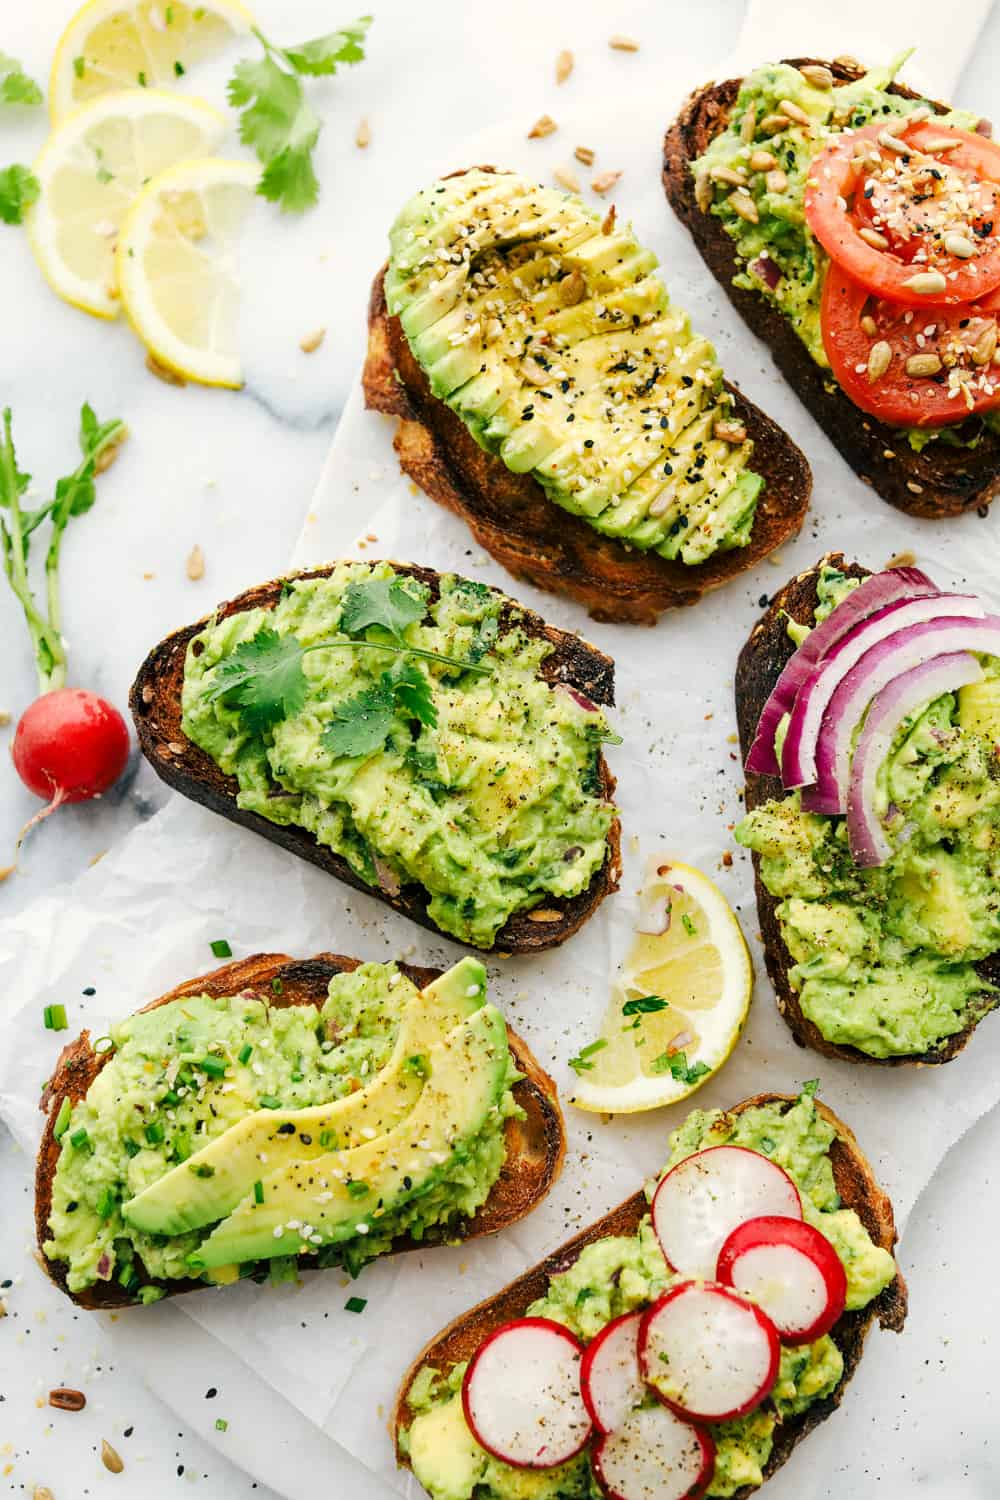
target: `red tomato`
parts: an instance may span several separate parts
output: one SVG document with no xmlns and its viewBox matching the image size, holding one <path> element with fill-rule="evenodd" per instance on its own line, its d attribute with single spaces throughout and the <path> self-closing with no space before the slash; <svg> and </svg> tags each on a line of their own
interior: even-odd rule
<svg viewBox="0 0 1000 1500">
<path fill-rule="evenodd" d="M 835 378 L 855 405 L 890 424 L 913 427 L 950 425 L 1000 405 L 1000 368 L 992 362 L 978 363 L 996 340 L 1000 292 L 992 293 L 976 304 L 914 308 L 875 297 L 834 263 L 827 273 L 822 300 L 822 331 L 824 344 Z M 871 379 L 868 366 L 875 345 L 888 343 L 892 358 L 883 373 Z M 920 375 L 907 372 L 907 361 L 920 356 L 936 356 L 942 365 L 937 373 Z M 862 316 L 874 319 L 875 332 L 861 328 Z"/>
<path fill-rule="evenodd" d="M 1000 285 L 1000 147 L 984 137 L 928 122 L 908 126 L 896 137 L 911 151 L 896 152 L 879 142 L 885 125 L 873 125 L 845 134 L 813 161 L 805 194 L 805 213 L 810 229 L 836 263 L 867 288 L 898 303 L 924 307 L 971 301 Z M 923 272 L 939 277 L 939 286 L 927 293 L 907 284 Z"/>
</svg>

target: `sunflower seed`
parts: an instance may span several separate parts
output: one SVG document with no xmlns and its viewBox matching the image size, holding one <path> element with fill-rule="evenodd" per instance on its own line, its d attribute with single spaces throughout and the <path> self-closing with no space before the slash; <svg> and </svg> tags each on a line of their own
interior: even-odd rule
<svg viewBox="0 0 1000 1500">
<path fill-rule="evenodd" d="M 943 273 L 935 270 L 919 272 L 905 280 L 902 285 L 920 295 L 932 295 L 945 291 L 947 287 L 947 282 Z"/>
<path fill-rule="evenodd" d="M 874 318 L 869 314 L 865 314 L 859 321 L 859 325 L 863 332 L 870 337 L 874 337 L 877 331 L 877 325 Z"/>
<path fill-rule="evenodd" d="M 789 116 L 783 113 L 776 113 L 765 116 L 759 123 L 759 131 L 765 135 L 770 136 L 780 133 L 791 123 Z"/>
<path fill-rule="evenodd" d="M 187 558 L 186 565 L 186 573 L 188 578 L 193 581 L 200 580 L 205 574 L 205 563 L 204 552 L 200 545 L 195 544 Z"/>
<path fill-rule="evenodd" d="M 707 213 L 711 206 L 713 199 L 711 184 L 707 173 L 703 170 L 697 173 L 695 181 L 695 199 L 700 210 Z"/>
<path fill-rule="evenodd" d="M 975 255 L 976 246 L 967 236 L 957 232 L 951 232 L 944 237 L 944 247 L 948 253 L 960 259 L 967 259 Z"/>
<path fill-rule="evenodd" d="M 713 430 L 715 437 L 722 441 L 734 444 L 741 444 L 746 441 L 747 433 L 745 425 L 736 419 L 728 418 L 715 421 Z"/>
<path fill-rule="evenodd" d="M 750 104 L 745 111 L 741 120 L 740 133 L 740 139 L 745 144 L 749 144 L 753 139 L 756 131 L 757 117 L 756 104 Z"/>
<path fill-rule="evenodd" d="M 938 154 L 953 151 L 961 144 L 960 140 L 941 138 L 926 142 L 922 148 L 924 152 Z"/>
<path fill-rule="evenodd" d="M 537 119 L 528 134 L 528 139 L 537 139 L 546 137 L 557 130 L 557 124 L 549 115 L 545 114 Z"/>
<path fill-rule="evenodd" d="M 546 909 L 542 908 L 533 910 L 528 913 L 528 919 L 537 923 L 551 923 L 561 921 L 563 917 L 563 913 L 554 909 Z"/>
<path fill-rule="evenodd" d="M 613 50 L 617 50 L 629 52 L 637 52 L 639 49 L 639 42 L 627 36 L 616 34 L 609 39 L 609 45 Z"/>
<path fill-rule="evenodd" d="M 868 382 L 873 383 L 882 377 L 888 369 L 892 359 L 892 350 L 890 344 L 884 340 L 880 340 L 873 345 L 870 351 L 867 368 Z"/>
<path fill-rule="evenodd" d="M 614 187 L 623 175 L 621 171 L 606 171 L 594 177 L 591 182 L 591 190 L 599 195 L 603 195 Z"/>
<path fill-rule="evenodd" d="M 574 56 L 571 50 L 563 50 L 557 55 L 555 73 L 557 84 L 562 84 L 570 77 L 574 66 Z"/>
<path fill-rule="evenodd" d="M 32 1493 L 32 1500 L 54 1500 L 52 1491 L 46 1487 L 42 1486 L 35 1486 Z"/>
<path fill-rule="evenodd" d="M 889 242 L 887 238 L 876 230 L 864 225 L 858 232 L 860 238 L 869 245 L 880 250 L 886 250 L 889 246 Z"/>
<path fill-rule="evenodd" d="M 363 149 L 367 148 L 371 141 L 371 129 L 367 118 L 362 118 L 358 125 L 355 136 L 355 143 L 358 148 Z"/>
<path fill-rule="evenodd" d="M 780 168 L 776 168 L 769 171 L 766 175 L 765 181 L 767 190 L 773 194 L 782 194 L 788 186 L 787 174 Z"/>
<path fill-rule="evenodd" d="M 721 182 L 736 186 L 744 186 L 747 181 L 747 173 L 741 168 L 734 169 L 724 165 L 720 165 L 709 168 L 709 175 L 712 181 Z"/>
<path fill-rule="evenodd" d="M 757 206 L 753 199 L 743 191 L 735 191 L 728 197 L 728 202 L 738 216 L 748 223 L 755 224 L 759 223 L 759 214 Z"/>
<path fill-rule="evenodd" d="M 913 147 L 901 140 L 887 128 L 881 130 L 877 138 L 879 145 L 891 153 L 905 155 L 913 155 Z"/>
<path fill-rule="evenodd" d="M 565 306 L 573 306 L 579 304 L 586 295 L 587 287 L 585 279 L 582 273 L 578 268 L 574 268 L 559 284 L 559 295 L 561 303 Z"/>
<path fill-rule="evenodd" d="M 749 159 L 749 165 L 752 171 L 765 171 L 778 166 L 777 158 L 769 151 L 762 149 L 757 149 L 752 152 Z"/>
<path fill-rule="evenodd" d="M 577 146 L 574 151 L 574 157 L 584 165 L 589 167 L 593 165 L 595 158 L 595 153 L 592 149 L 582 146 Z"/>
<path fill-rule="evenodd" d="M 821 64 L 804 64 L 799 70 L 803 77 L 816 88 L 823 90 L 833 88 L 834 76 L 831 69 Z"/>
<path fill-rule="evenodd" d="M 996 323 L 990 323 L 977 338 L 972 350 L 972 360 L 976 365 L 985 366 L 991 362 L 997 349 L 998 332 Z"/>
<path fill-rule="evenodd" d="M 850 54 L 840 54 L 833 59 L 834 65 L 843 69 L 852 71 L 863 72 L 862 64 Z"/>
<path fill-rule="evenodd" d="M 907 481 L 907 489 L 914 494 L 919 494 L 923 493 L 923 486 L 916 482 L 911 480 Z"/>
<path fill-rule="evenodd" d="M 907 374 L 913 377 L 928 377 L 938 374 L 942 368 L 942 362 L 938 355 L 933 353 L 922 353 L 908 357 L 905 367 Z"/>
<path fill-rule="evenodd" d="M 124 1462 L 118 1453 L 107 1441 L 102 1439 L 101 1450 L 101 1456 L 102 1462 L 108 1471 L 117 1474 L 122 1472 L 124 1468 Z"/>
<path fill-rule="evenodd" d="M 553 173 L 554 178 L 558 185 L 568 192 L 579 193 L 580 189 L 579 180 L 574 172 L 568 167 L 557 167 Z"/>
<path fill-rule="evenodd" d="M 811 124 L 811 118 L 806 111 L 792 101 L 786 99 L 779 101 L 778 110 L 797 124 L 807 125 Z"/>
</svg>

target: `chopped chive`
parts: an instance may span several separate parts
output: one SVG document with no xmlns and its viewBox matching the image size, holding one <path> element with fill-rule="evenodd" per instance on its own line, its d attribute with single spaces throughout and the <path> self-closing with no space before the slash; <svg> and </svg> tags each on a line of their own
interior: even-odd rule
<svg viewBox="0 0 1000 1500">
<path fill-rule="evenodd" d="M 325 1150 L 331 1150 L 336 1148 L 336 1136 L 333 1130 L 325 1129 L 320 1132 L 319 1139 L 321 1147 Z"/>
<path fill-rule="evenodd" d="M 44 1007 L 43 1016 L 44 1024 L 46 1029 L 60 1031 L 68 1028 L 68 1021 L 65 1006 L 60 1003 Z"/>
<path fill-rule="evenodd" d="M 164 1139 L 164 1128 L 162 1124 L 156 1120 L 146 1125 L 144 1133 L 146 1139 L 149 1144 L 154 1145 L 162 1143 Z"/>
<path fill-rule="evenodd" d="M 593 1070 L 594 1064 L 590 1059 L 598 1052 L 606 1048 L 608 1044 L 606 1039 L 600 1039 L 580 1049 L 580 1053 L 575 1057 L 570 1059 L 568 1065 L 578 1074 L 584 1071 Z"/>
<path fill-rule="evenodd" d="M 359 1198 L 367 1195 L 370 1191 L 369 1185 L 365 1182 L 358 1180 L 352 1180 L 347 1183 L 347 1190 L 350 1196 L 354 1198 Z"/>
<path fill-rule="evenodd" d="M 251 1044 L 246 1043 L 240 1050 L 238 1057 L 239 1062 L 245 1065 L 250 1059 L 254 1050 Z"/>
<path fill-rule="evenodd" d="M 174 14 L 172 5 L 167 5 L 165 9 L 165 23 L 168 27 L 173 24 Z"/>
<path fill-rule="evenodd" d="M 219 1078 L 223 1077 L 226 1071 L 226 1063 L 224 1060 L 210 1056 L 205 1056 L 197 1066 L 210 1077 L 215 1078 Z"/>
<path fill-rule="evenodd" d="M 175 76 L 180 77 L 184 76 L 186 70 L 180 60 L 175 60 L 173 65 Z"/>
<path fill-rule="evenodd" d="M 259 1103 L 262 1108 L 271 1109 L 277 1109 L 281 1107 L 281 1100 L 276 1096 L 268 1094 L 260 1097 Z"/>
<path fill-rule="evenodd" d="M 180 1102 L 178 1094 L 172 1090 L 167 1090 L 161 1097 L 159 1102 L 168 1105 L 175 1105 Z"/>
<path fill-rule="evenodd" d="M 103 1055 L 116 1049 L 114 1039 L 110 1036 L 105 1035 L 98 1038 L 92 1043 L 92 1051 L 98 1055 Z"/>
<path fill-rule="evenodd" d="M 68 1097 L 64 1096 L 60 1104 L 54 1127 L 54 1139 L 60 1142 L 68 1127 L 72 1112 L 72 1106 Z"/>
<path fill-rule="evenodd" d="M 367 1299 L 355 1296 L 351 1296 L 345 1303 L 345 1310 L 352 1313 L 359 1314 L 364 1310 L 367 1304 Z"/>
<path fill-rule="evenodd" d="M 76 1150 L 91 1149 L 91 1144 L 88 1131 L 85 1127 L 81 1127 L 70 1134 L 70 1143 Z"/>
<path fill-rule="evenodd" d="M 209 1179 L 215 1176 L 215 1168 L 209 1164 L 202 1163 L 189 1165 L 189 1170 L 192 1174 L 201 1179 Z"/>
<path fill-rule="evenodd" d="M 220 939 L 214 940 L 209 944 L 214 957 L 225 958 L 232 956 L 232 949 L 227 939 Z"/>
<path fill-rule="evenodd" d="M 192 1155 L 192 1148 L 187 1132 L 182 1131 L 177 1133 L 173 1140 L 173 1155 L 179 1164 L 185 1161 Z"/>
<path fill-rule="evenodd" d="M 147 78 L 145 72 L 140 70 L 137 75 L 137 81 L 139 86 L 143 88 L 147 87 Z"/>
<path fill-rule="evenodd" d="M 101 1191 L 96 1204 L 96 1211 L 101 1219 L 108 1219 L 114 1211 L 117 1201 L 115 1194 L 110 1187 L 105 1186 Z"/>
<path fill-rule="evenodd" d="M 262 1181 L 258 1180 L 254 1184 L 253 1190 L 255 1203 L 259 1205 L 264 1202 L 264 1191 Z"/>
<path fill-rule="evenodd" d="M 272 979 L 271 986 L 272 992 L 276 995 L 281 995 L 283 992 L 283 983 L 280 977 L 276 977 Z"/>
<path fill-rule="evenodd" d="M 682 923 L 687 934 L 690 936 L 696 935 L 697 930 L 696 925 L 690 914 L 684 913 L 682 916 Z"/>
<path fill-rule="evenodd" d="M 215 1428 L 217 1431 L 224 1432 L 228 1429 L 228 1421 L 223 1418 L 217 1418 L 215 1422 Z"/>
<path fill-rule="evenodd" d="M 303 1081 L 305 1075 L 297 1069 L 291 1073 L 290 1078 L 291 1082 L 296 1082 Z"/>
<path fill-rule="evenodd" d="M 83 79 L 85 68 L 85 59 L 82 55 L 73 58 L 73 68 L 75 76 L 79 79 Z"/>
<path fill-rule="evenodd" d="M 129 1138 L 123 1138 L 123 1145 L 127 1155 L 131 1158 L 137 1155 L 142 1148 L 138 1143 Z"/>
</svg>

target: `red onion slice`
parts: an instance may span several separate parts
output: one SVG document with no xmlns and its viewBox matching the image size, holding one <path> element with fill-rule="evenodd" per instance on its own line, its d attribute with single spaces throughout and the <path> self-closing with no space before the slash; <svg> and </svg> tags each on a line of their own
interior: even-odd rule
<svg viewBox="0 0 1000 1500">
<path fill-rule="evenodd" d="M 791 711 L 797 692 L 813 667 L 841 637 L 860 621 L 898 599 L 912 599 L 934 595 L 940 592 L 921 570 L 914 568 L 895 568 L 868 577 L 837 606 L 826 619 L 816 625 L 786 664 L 762 712 L 753 744 L 746 761 L 746 770 L 764 775 L 778 775 L 780 770 L 774 747 L 774 737 L 782 717 Z"/>
<path fill-rule="evenodd" d="M 872 702 L 853 756 L 847 805 L 847 823 L 850 848 L 856 865 L 867 867 L 885 864 L 893 851 L 875 807 L 877 775 L 903 722 L 921 706 L 982 678 L 982 669 L 975 657 L 967 653 L 953 653 L 934 657 L 896 677 Z"/>
<path fill-rule="evenodd" d="M 817 749 L 817 781 L 802 800 L 808 811 L 834 814 L 846 812 L 853 735 L 871 701 L 897 678 L 928 661 L 948 653 L 965 651 L 1000 656 L 1000 617 L 981 619 L 946 618 L 918 623 L 875 644 L 844 677 L 831 698 L 823 723 Z"/>
<path fill-rule="evenodd" d="M 766 254 L 762 254 L 748 265 L 748 269 L 755 274 L 773 291 L 780 283 L 782 279 L 782 273 L 777 264 Z"/>
<path fill-rule="evenodd" d="M 986 613 L 984 604 L 974 595 L 940 594 L 924 598 L 896 600 L 856 625 L 837 641 L 819 663 L 815 665 L 796 695 L 782 751 L 781 770 L 785 788 L 810 786 L 818 780 L 817 752 L 825 715 L 835 693 L 844 679 L 867 652 L 890 636 L 902 634 L 910 627 L 944 618 L 981 619 Z M 850 726 L 856 725 L 873 694 L 869 694 Z M 835 796 L 828 772 L 825 794 Z M 962 642 L 952 649 L 962 649 Z"/>
</svg>

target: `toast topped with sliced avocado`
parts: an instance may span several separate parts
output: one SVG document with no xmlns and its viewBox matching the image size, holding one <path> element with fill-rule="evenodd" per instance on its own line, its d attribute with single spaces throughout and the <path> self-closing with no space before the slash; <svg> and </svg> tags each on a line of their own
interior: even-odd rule
<svg viewBox="0 0 1000 1500">
<path fill-rule="evenodd" d="M 943 591 L 916 566 L 902 565 L 873 574 L 835 552 L 779 590 L 742 649 L 736 675 L 737 716 L 747 773 L 746 818 L 735 830 L 738 841 L 753 851 L 758 909 L 767 965 L 781 1013 L 798 1041 L 830 1057 L 886 1065 L 945 1063 L 958 1053 L 1000 996 L 1000 923 L 995 896 L 1000 825 L 1000 621 L 974 592 Z"/>
<path fill-rule="evenodd" d="M 42 1260 L 57 1285 L 88 1309 L 128 1305 L 249 1276 L 274 1282 L 295 1277 L 298 1268 L 340 1267 L 355 1275 L 368 1260 L 421 1243 L 453 1242 L 502 1229 L 536 1207 L 559 1173 L 565 1143 L 554 1086 L 488 999 L 485 968 L 469 956 L 446 972 L 321 955 L 305 962 L 268 954 L 236 962 L 180 986 L 122 1022 L 97 1044 L 85 1033 L 65 1049 L 42 1099 L 47 1121 L 36 1173 L 36 1225 Z"/>
<path fill-rule="evenodd" d="M 618 883 L 619 834 L 603 743 L 617 739 L 603 712 L 613 701 L 613 661 L 578 637 L 556 629 L 486 584 L 405 564 L 346 562 L 276 580 L 220 606 L 213 617 L 179 631 L 155 648 L 139 671 L 130 699 L 140 746 L 161 777 L 184 794 L 268 838 L 424 925 L 483 949 L 530 953 L 569 938 Z"/>
<path fill-rule="evenodd" d="M 690 97 L 664 139 L 663 179 L 669 201 L 744 321 L 767 345 L 781 371 L 851 467 L 887 501 L 910 514 L 938 519 L 989 503 L 1000 485 L 1000 382 L 995 361 L 1000 290 L 1000 213 L 996 212 L 1000 148 L 991 141 L 989 121 L 924 97 L 895 80 L 905 54 L 888 67 L 865 68 L 849 57 L 766 62 L 743 78 L 708 84 Z"/>
<path fill-rule="evenodd" d="M 874 1321 L 898 1332 L 906 1316 L 906 1286 L 892 1256 L 896 1238 L 892 1209 L 850 1129 L 815 1097 L 815 1082 L 798 1096 L 760 1094 L 726 1110 L 693 1110 L 670 1137 L 668 1161 L 660 1177 L 493 1296 L 452 1323 L 422 1351 L 402 1381 L 391 1428 L 398 1456 L 435 1500 L 514 1500 L 529 1488 L 534 1500 L 587 1500 L 596 1493 L 636 1500 L 704 1495 L 747 1500 L 840 1403 Z"/>
<path fill-rule="evenodd" d="M 786 436 L 725 382 L 714 349 L 671 303 L 653 255 L 612 212 L 603 218 L 578 199 L 513 173 L 476 168 L 441 180 L 418 193 L 401 211 L 390 233 L 390 257 L 373 290 L 364 383 L 367 405 L 402 418 L 396 442 L 402 466 L 433 498 L 462 514 L 483 546 L 519 577 L 581 601 L 596 618 L 651 623 L 663 609 L 689 602 L 755 562 L 799 529 L 808 500 L 810 473 L 803 457 Z"/>
</svg>

